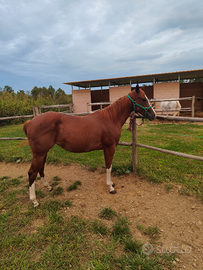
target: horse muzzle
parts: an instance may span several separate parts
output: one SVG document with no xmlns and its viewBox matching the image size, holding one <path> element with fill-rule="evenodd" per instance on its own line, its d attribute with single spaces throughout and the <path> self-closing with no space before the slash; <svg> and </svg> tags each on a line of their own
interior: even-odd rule
<svg viewBox="0 0 203 270">
<path fill-rule="evenodd" d="M 151 109 L 147 111 L 147 118 L 149 121 L 153 121 L 156 117 L 156 114 L 153 108 L 149 108 Z"/>
</svg>

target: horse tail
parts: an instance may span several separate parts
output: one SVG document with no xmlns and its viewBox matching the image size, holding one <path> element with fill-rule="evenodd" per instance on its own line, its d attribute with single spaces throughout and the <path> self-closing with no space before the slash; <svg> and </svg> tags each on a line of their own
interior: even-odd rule
<svg viewBox="0 0 203 270">
<path fill-rule="evenodd" d="M 24 123 L 23 130 L 27 137 L 27 128 L 31 121 L 32 120 L 28 120 Z"/>
</svg>

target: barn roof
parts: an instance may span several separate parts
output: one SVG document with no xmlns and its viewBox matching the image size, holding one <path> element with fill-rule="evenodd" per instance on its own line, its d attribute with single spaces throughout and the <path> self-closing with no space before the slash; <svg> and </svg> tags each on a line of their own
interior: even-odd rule
<svg viewBox="0 0 203 270">
<path fill-rule="evenodd" d="M 67 84 L 72 86 L 76 86 L 80 88 L 86 88 L 95 87 L 119 85 L 127 85 L 139 83 L 149 83 L 161 81 L 167 81 L 182 80 L 186 79 L 203 78 L 203 69 L 198 69 L 196 70 L 184 71 L 165 73 L 161 73 L 145 75 L 130 76 L 126 77 L 111 78 L 105 79 L 90 80 L 82 81 L 70 82 L 66 82 L 63 84 Z"/>
</svg>

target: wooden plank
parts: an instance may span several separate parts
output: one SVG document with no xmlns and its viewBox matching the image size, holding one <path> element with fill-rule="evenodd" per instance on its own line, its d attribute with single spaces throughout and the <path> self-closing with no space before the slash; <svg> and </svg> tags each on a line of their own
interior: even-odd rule
<svg viewBox="0 0 203 270">
<path fill-rule="evenodd" d="M 101 105 L 109 105 L 112 103 L 110 102 L 98 102 L 96 103 L 87 103 L 88 106 Z"/>
<path fill-rule="evenodd" d="M 192 107 L 187 107 L 189 108 L 184 108 L 180 109 L 180 112 L 187 111 L 192 111 Z M 171 109 L 167 109 L 168 112 L 174 112 L 179 111 L 177 109 L 175 110 Z M 159 109 L 155 109 L 155 112 L 161 112 L 164 110 Z M 166 112 L 165 110 L 164 112 Z"/>
<path fill-rule="evenodd" d="M 179 152 L 163 149 L 159 148 L 146 145 L 137 143 L 137 146 L 140 147 L 148 149 L 157 151 L 162 152 L 168 154 L 170 154 L 183 157 L 185 158 L 194 159 L 199 161 L 203 161 L 203 157 L 197 156 L 186 154 Z"/>
<path fill-rule="evenodd" d="M 27 118 L 31 118 L 35 116 L 33 115 L 25 115 L 23 116 L 16 116 L 4 117 L 0 117 L 0 120 L 5 120 L 16 119 Z"/>
<path fill-rule="evenodd" d="M 5 138 L 1 138 L 0 136 L 0 140 L 27 140 L 27 137 L 15 137 Z"/>
<path fill-rule="evenodd" d="M 118 145 L 127 146 L 132 146 L 132 143 L 126 142 L 119 142 Z"/>
<path fill-rule="evenodd" d="M 172 101 L 187 100 L 191 100 L 194 98 L 192 97 L 187 97 L 183 98 L 178 98 L 164 99 L 150 99 L 150 102 L 157 102 L 168 101 Z"/>
<path fill-rule="evenodd" d="M 56 105 L 40 105 L 41 110 L 42 109 L 51 108 L 61 108 L 72 107 L 72 104 L 60 104 Z"/>
<path fill-rule="evenodd" d="M 156 118 L 159 119 L 173 120 L 178 121 L 183 121 L 198 122 L 203 122 L 203 118 L 193 117 L 184 117 L 172 116 L 156 115 Z"/>
</svg>

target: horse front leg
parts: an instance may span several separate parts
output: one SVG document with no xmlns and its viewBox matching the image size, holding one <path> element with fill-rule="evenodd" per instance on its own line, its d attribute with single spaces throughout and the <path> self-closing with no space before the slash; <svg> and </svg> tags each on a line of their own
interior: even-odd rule
<svg viewBox="0 0 203 270">
<path fill-rule="evenodd" d="M 106 182 L 110 189 L 110 191 L 108 191 L 112 194 L 115 194 L 116 192 L 115 188 L 114 190 L 115 185 L 111 180 L 111 174 L 112 166 L 112 162 L 115 151 L 115 147 L 110 147 L 112 148 L 108 148 L 104 150 L 105 161 L 106 167 Z"/>
</svg>

